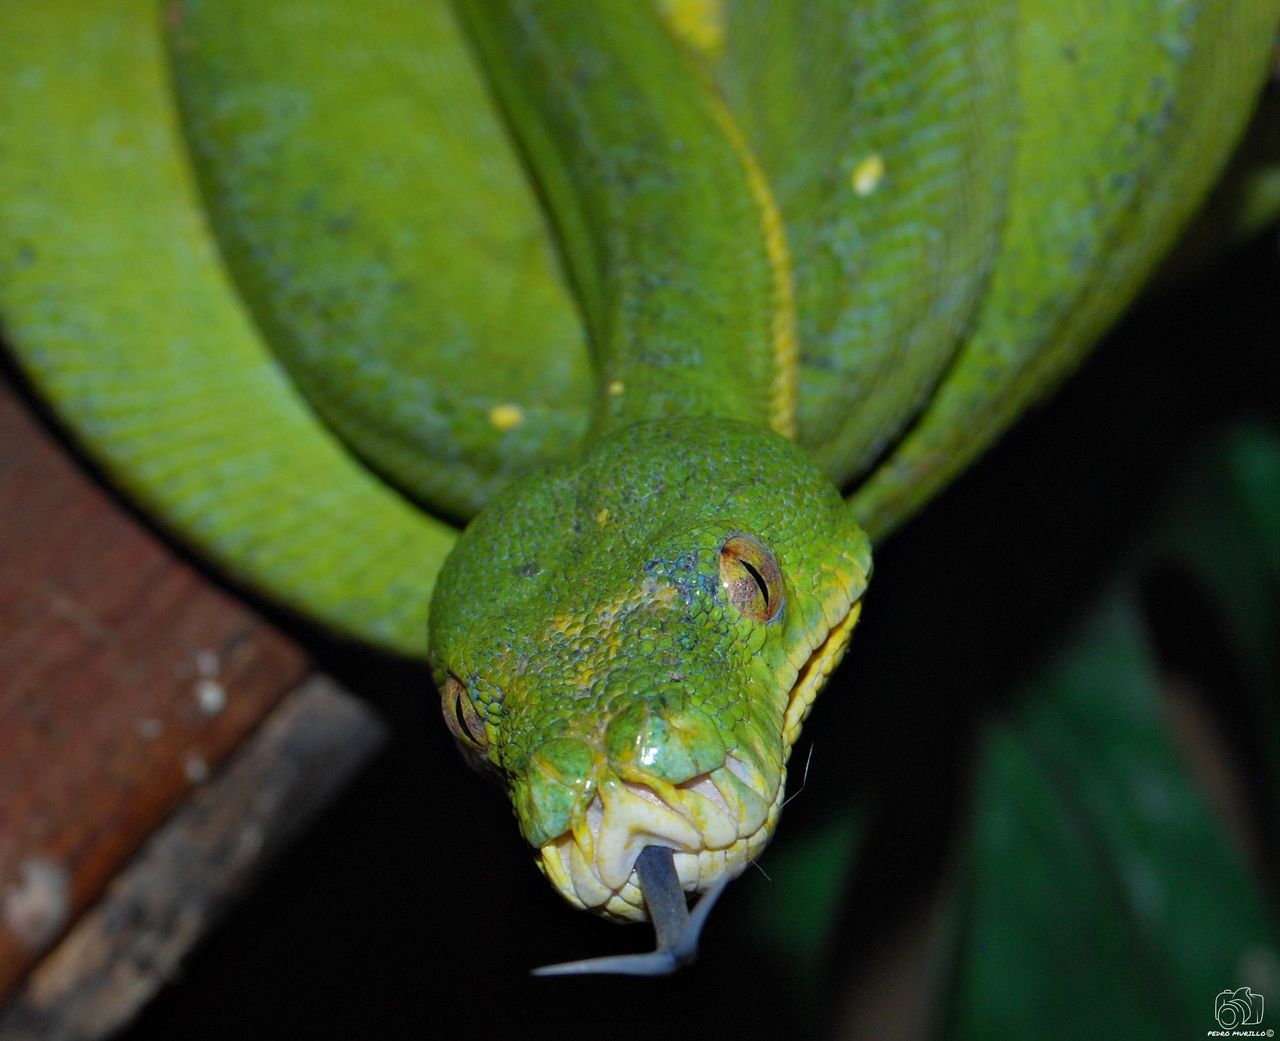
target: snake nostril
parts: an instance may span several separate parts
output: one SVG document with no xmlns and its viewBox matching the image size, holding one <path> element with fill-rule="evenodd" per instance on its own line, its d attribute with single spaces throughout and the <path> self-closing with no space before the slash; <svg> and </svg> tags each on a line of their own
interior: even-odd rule
<svg viewBox="0 0 1280 1041">
<path fill-rule="evenodd" d="M 679 784 L 724 765 L 726 750 L 725 743 L 711 718 L 699 709 L 684 705 L 668 705 L 653 701 L 641 701 L 620 712 L 608 724 L 605 739 L 606 754 L 620 775 L 628 777 L 651 776 L 670 783 Z"/>
</svg>

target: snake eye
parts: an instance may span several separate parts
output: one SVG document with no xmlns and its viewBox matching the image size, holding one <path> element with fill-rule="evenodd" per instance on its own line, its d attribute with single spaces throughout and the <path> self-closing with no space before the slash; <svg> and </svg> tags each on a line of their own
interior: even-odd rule
<svg viewBox="0 0 1280 1041">
<path fill-rule="evenodd" d="M 766 622 L 775 617 L 782 606 L 784 597 L 781 571 L 772 553 L 754 538 L 740 535 L 728 538 L 720 549 L 719 568 L 720 577 L 730 602 L 742 613 L 755 621 Z"/>
<path fill-rule="evenodd" d="M 465 749 L 484 754 L 488 747 L 488 737 L 484 723 L 467 692 L 465 685 L 453 675 L 449 675 L 441 691 L 442 713 L 449 730 Z"/>
</svg>

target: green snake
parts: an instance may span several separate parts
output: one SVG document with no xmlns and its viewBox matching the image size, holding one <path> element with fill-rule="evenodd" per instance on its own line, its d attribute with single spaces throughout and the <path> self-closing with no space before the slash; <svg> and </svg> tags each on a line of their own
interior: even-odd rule
<svg viewBox="0 0 1280 1041">
<path fill-rule="evenodd" d="M 702 900 L 690 925 L 681 892 L 715 892 L 759 855 L 778 822 L 787 758 L 811 704 L 848 644 L 871 570 L 869 547 L 927 501 L 1069 371 L 1139 291 L 1223 168 L 1265 76 L 1280 4 L 1266 0 L 636 0 L 270 0 L 0 0 L 0 319 L 21 370 L 86 452 L 129 497 L 233 579 L 358 640 L 430 661 L 447 723 L 469 761 L 502 781 L 541 870 L 570 902 L 616 919 L 656 919 L 658 953 L 596 968 L 660 972 L 691 956 Z"/>
</svg>

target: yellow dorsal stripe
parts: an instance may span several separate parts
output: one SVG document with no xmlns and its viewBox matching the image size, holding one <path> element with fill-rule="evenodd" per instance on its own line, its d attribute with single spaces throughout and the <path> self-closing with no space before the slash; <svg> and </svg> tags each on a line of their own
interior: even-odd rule
<svg viewBox="0 0 1280 1041">
<path fill-rule="evenodd" d="M 774 367 L 769 394 L 769 425 L 779 434 L 794 440 L 796 433 L 795 420 L 797 385 L 798 343 L 791 261 L 783 221 L 767 179 L 750 149 L 740 128 L 721 98 L 712 90 L 710 95 L 714 112 L 742 165 L 752 195 L 759 208 L 761 231 L 773 282 L 771 321 L 771 336 Z"/>
</svg>

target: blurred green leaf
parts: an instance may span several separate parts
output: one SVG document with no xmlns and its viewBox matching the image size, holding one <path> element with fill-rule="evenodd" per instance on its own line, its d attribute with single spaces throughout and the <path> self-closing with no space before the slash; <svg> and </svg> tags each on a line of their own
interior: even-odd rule
<svg viewBox="0 0 1280 1041">
<path fill-rule="evenodd" d="M 1239 506 L 1253 539 L 1262 552 L 1260 561 L 1268 567 L 1273 580 L 1280 581 L 1280 438 L 1260 423 L 1243 428 L 1227 446 L 1227 464 L 1234 493 L 1232 497 Z"/>
<path fill-rule="evenodd" d="M 990 725 L 982 742 L 962 879 L 953 976 L 939 1024 L 943 1037 L 1003 1038 L 1045 1031 L 1056 1037 L 1167 1038 L 1216 1028 L 1213 1000 L 1222 989 L 1248 985 L 1274 1002 L 1280 973 L 1276 930 L 1263 894 L 1220 814 L 1209 806 L 1175 741 L 1163 687 L 1175 673 L 1179 680 L 1227 679 L 1238 688 L 1218 710 L 1239 713 L 1242 731 L 1268 728 L 1261 747 L 1276 750 L 1277 550 L 1280 539 L 1280 437 L 1256 424 L 1233 432 L 1189 472 L 1178 497 L 1130 568 L 1057 657 L 1021 693 L 1008 716 Z M 1150 608 L 1153 594 L 1166 612 L 1186 610 L 1194 628 L 1159 634 L 1161 618 Z M 1204 676 L 1197 676 L 1196 640 L 1217 652 Z M 1155 593 L 1146 584 L 1153 574 L 1166 576 Z"/>
<path fill-rule="evenodd" d="M 1276 766 L 1280 763 L 1280 434 L 1259 420 L 1237 426 L 1189 466 L 1183 492 L 1147 547 L 1148 560 L 1181 574 L 1184 599 L 1199 602 L 1196 618 L 1184 618 L 1179 635 L 1184 648 L 1170 647 L 1165 653 L 1177 659 L 1187 659 L 1186 649 L 1199 652 L 1199 661 L 1186 661 L 1183 671 L 1217 673 L 1201 683 L 1213 687 L 1220 719 L 1255 745 L 1258 761 L 1251 782 L 1265 785 L 1271 808 L 1279 813 Z M 1260 821 L 1274 847 L 1280 822 L 1274 813 Z"/>
<path fill-rule="evenodd" d="M 862 831 L 861 815 L 851 807 L 821 820 L 817 826 L 770 852 L 767 862 L 768 887 L 757 887 L 748 906 L 752 931 L 765 945 L 773 948 L 791 975 L 790 985 L 799 991 L 809 990 L 822 979 L 820 967 L 829 950 L 833 931 L 841 920 L 831 912 L 841 899 L 850 867 L 856 856 Z"/>
</svg>

